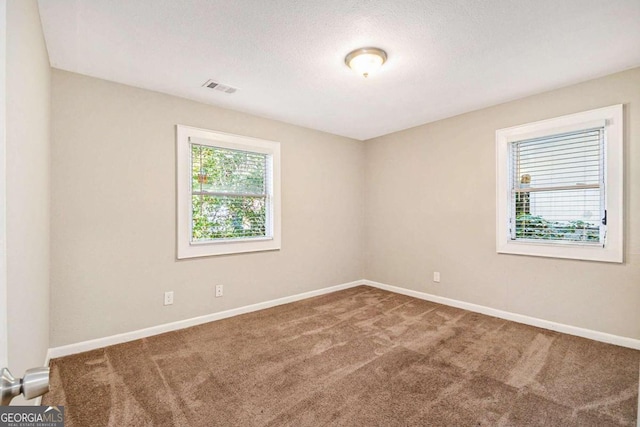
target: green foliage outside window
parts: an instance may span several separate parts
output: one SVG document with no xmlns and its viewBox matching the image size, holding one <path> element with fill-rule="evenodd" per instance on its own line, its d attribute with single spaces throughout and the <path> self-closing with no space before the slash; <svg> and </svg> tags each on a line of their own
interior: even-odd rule
<svg viewBox="0 0 640 427">
<path fill-rule="evenodd" d="M 267 202 L 267 155 L 258 153 L 233 150 L 193 144 L 191 148 L 192 168 L 192 241 L 207 241 L 219 239 L 234 239 L 266 236 Z"/>
<path fill-rule="evenodd" d="M 594 224 L 579 220 L 560 222 L 547 220 L 540 216 L 536 216 L 527 213 L 516 216 L 516 239 L 556 240 L 563 241 L 590 242 L 598 243 L 600 239 L 599 232 L 599 226 Z"/>
</svg>

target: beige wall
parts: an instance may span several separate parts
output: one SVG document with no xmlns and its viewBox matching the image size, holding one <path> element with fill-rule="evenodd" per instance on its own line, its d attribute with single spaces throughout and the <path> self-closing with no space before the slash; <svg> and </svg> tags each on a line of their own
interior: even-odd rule
<svg viewBox="0 0 640 427">
<path fill-rule="evenodd" d="M 50 150 L 50 86 L 51 74 L 36 1 L 7 1 L 6 116 L 6 184 L 7 272 L 8 320 L 8 355 L 10 367 L 14 375 L 22 375 L 26 369 L 43 365 L 49 343 L 49 254 Z M 24 402 L 19 399 L 14 399 L 13 404 Z"/>
<path fill-rule="evenodd" d="M 348 282 L 362 278 L 363 252 L 362 216 L 363 198 L 364 147 L 362 142 L 255 117 L 170 96 L 53 69 L 52 112 L 52 286 L 51 345 L 57 346 L 103 337 Z M 282 162 L 282 247 L 280 251 L 213 257 L 176 261 L 175 124 L 180 124 L 280 141 Z M 169 289 L 175 292 L 175 305 L 163 307 L 163 293 Z M 215 284 L 224 284 L 224 298 L 214 298 Z"/>
<path fill-rule="evenodd" d="M 52 215 L 52 283 L 51 346 L 58 346 L 129 331 L 299 293 L 363 278 L 584 328 L 640 339 L 640 226 L 635 214 L 640 208 L 640 150 L 634 142 L 640 139 L 640 69 L 636 69 L 414 128 L 363 143 L 169 96 L 61 71 L 53 70 Z M 626 262 L 622 265 L 495 254 L 495 129 L 609 105 L 625 103 L 626 149 Z M 175 127 L 177 123 L 281 141 L 283 168 L 283 244 L 282 251 L 175 261 Z M 163 307 L 162 294 L 167 290 L 175 291 L 175 305 Z M 213 298 L 214 284 L 225 284 L 225 297 Z M 432 271 L 442 272 L 442 283 L 432 283 Z"/>
<path fill-rule="evenodd" d="M 632 70 L 451 118 L 371 140 L 366 142 L 365 246 L 366 250 L 365 275 L 368 279 L 503 310 L 603 332 L 640 339 L 640 171 L 640 67 Z M 497 254 L 495 243 L 496 188 L 495 131 L 502 128 L 619 103 L 625 104 L 625 215 L 626 261 L 624 265 Z M 432 282 L 433 271 L 439 271 L 442 276 L 440 285 Z"/>
</svg>

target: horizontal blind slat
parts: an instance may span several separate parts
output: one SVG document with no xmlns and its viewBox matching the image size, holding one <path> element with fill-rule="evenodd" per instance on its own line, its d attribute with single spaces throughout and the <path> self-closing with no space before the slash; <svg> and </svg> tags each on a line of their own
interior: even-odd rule
<svg viewBox="0 0 640 427">
<path fill-rule="evenodd" d="M 544 187 L 524 188 L 519 188 L 513 189 L 514 192 L 519 193 L 547 192 L 550 191 L 572 190 L 585 189 L 599 189 L 601 185 L 597 184 L 593 184 L 589 185 L 585 184 L 586 185 L 561 186 Z"/>
</svg>

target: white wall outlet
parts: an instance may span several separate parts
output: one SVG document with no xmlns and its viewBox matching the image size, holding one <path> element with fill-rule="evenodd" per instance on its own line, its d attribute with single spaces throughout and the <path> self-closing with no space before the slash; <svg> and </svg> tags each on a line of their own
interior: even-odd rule
<svg viewBox="0 0 640 427">
<path fill-rule="evenodd" d="M 441 282 L 440 281 L 440 272 L 434 272 L 433 275 L 433 281 L 437 283 Z"/>
<path fill-rule="evenodd" d="M 164 304 L 165 306 L 170 305 L 172 305 L 174 300 L 174 295 L 173 291 L 169 291 L 164 293 Z"/>
<path fill-rule="evenodd" d="M 215 297 L 222 297 L 223 295 L 223 285 L 216 285 L 215 288 Z"/>
</svg>

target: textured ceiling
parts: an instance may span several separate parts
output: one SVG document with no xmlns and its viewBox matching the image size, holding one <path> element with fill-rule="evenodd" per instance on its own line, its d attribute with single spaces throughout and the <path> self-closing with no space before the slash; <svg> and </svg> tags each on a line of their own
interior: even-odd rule
<svg viewBox="0 0 640 427">
<path fill-rule="evenodd" d="M 640 65 L 640 0 L 405 0 L 401 1 L 333 0 L 316 1 L 304 0 L 39 0 L 39 5 L 50 60 L 53 67 L 153 90 L 353 138 L 366 139 Z M 379 73 L 365 80 L 344 65 L 344 56 L 352 50 L 366 45 L 384 48 L 390 57 Z M 235 94 L 228 94 L 201 87 L 208 78 L 239 89 Z"/>
</svg>

